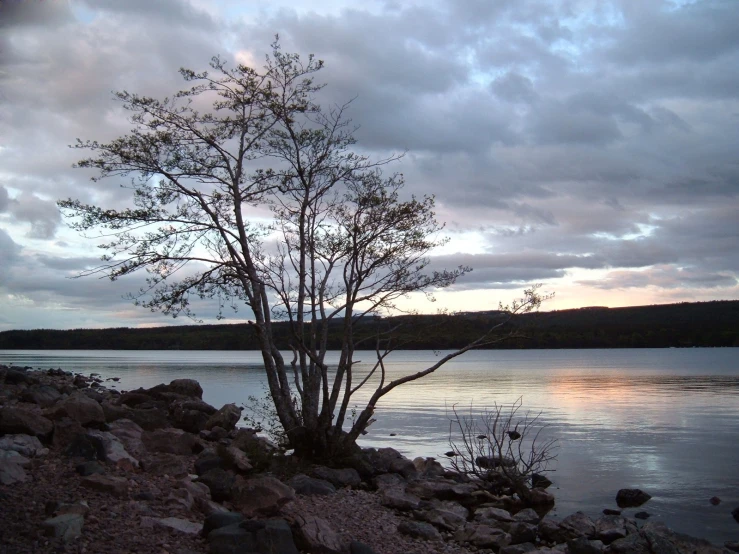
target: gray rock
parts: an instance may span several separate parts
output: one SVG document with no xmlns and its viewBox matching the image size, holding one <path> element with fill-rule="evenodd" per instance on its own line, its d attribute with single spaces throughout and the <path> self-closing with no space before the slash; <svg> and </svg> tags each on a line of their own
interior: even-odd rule
<svg viewBox="0 0 739 554">
<path fill-rule="evenodd" d="M 636 507 L 640 506 L 649 500 L 652 496 L 639 489 L 620 489 L 617 494 L 616 501 L 620 508 L 632 507 Z"/>
<path fill-rule="evenodd" d="M 405 488 L 408 482 L 403 477 L 398 474 L 392 473 L 378 474 L 374 479 L 374 483 L 378 490 L 383 490 L 387 488 Z"/>
<path fill-rule="evenodd" d="M 537 535 L 537 526 L 534 524 L 518 521 L 517 521 L 509 525 L 508 532 L 511 536 L 511 544 L 519 544 L 535 542 Z"/>
<path fill-rule="evenodd" d="M 534 488 L 529 491 L 529 496 L 528 500 L 531 505 L 538 506 L 547 506 L 555 504 L 555 499 L 554 495 L 543 489 L 539 488 Z"/>
<path fill-rule="evenodd" d="M 595 540 L 589 540 L 584 537 L 580 537 L 580 538 L 568 540 L 567 545 L 570 554 L 601 554 L 604 549 L 604 545 L 601 541 Z"/>
<path fill-rule="evenodd" d="M 184 477 L 190 473 L 190 461 L 189 457 L 165 453 L 155 453 L 139 460 L 142 468 L 145 472 L 154 475 L 168 475 L 176 477 Z"/>
<path fill-rule="evenodd" d="M 298 474 L 287 481 L 287 485 L 293 488 L 296 494 L 307 496 L 324 496 L 334 494 L 336 493 L 336 489 L 330 482 L 320 479 L 309 477 L 303 474 Z"/>
<path fill-rule="evenodd" d="M 164 428 L 142 433 L 142 441 L 147 450 L 151 452 L 168 453 L 182 455 L 191 455 L 196 442 L 195 436 L 180 429 L 170 428 Z"/>
<path fill-rule="evenodd" d="M 99 460 L 103 461 L 106 459 L 105 446 L 101 438 L 86 434 L 76 434 L 64 451 L 65 455 L 74 458 L 82 458 L 88 460 Z"/>
<path fill-rule="evenodd" d="M 539 536 L 544 540 L 548 542 L 560 543 L 565 542 L 568 538 L 564 530 L 560 526 L 560 522 L 555 519 L 542 519 L 537 526 Z"/>
<path fill-rule="evenodd" d="M 170 419 L 172 422 L 173 426 L 195 434 L 205 430 L 207 421 L 216 411 L 215 407 L 201 400 L 181 400 L 173 402 L 169 409 Z"/>
<path fill-rule="evenodd" d="M 184 519 L 174 517 L 160 518 L 145 516 L 141 518 L 141 526 L 144 528 L 164 528 L 174 530 L 187 535 L 194 535 L 199 534 L 202 528 L 201 524 Z"/>
<path fill-rule="evenodd" d="M 245 519 L 242 514 L 234 512 L 227 511 L 225 512 L 217 512 L 209 515 L 205 520 L 203 525 L 202 534 L 207 537 L 214 530 L 233 525 L 238 525 L 244 521 Z"/>
<path fill-rule="evenodd" d="M 233 446 L 219 447 L 220 456 L 224 458 L 230 468 L 242 473 L 248 473 L 252 471 L 253 467 L 247 455 L 241 450 Z"/>
<path fill-rule="evenodd" d="M 232 501 L 246 516 L 265 515 L 272 515 L 278 513 L 283 506 L 295 498 L 294 490 L 273 477 L 265 476 L 260 476 L 248 479 L 237 477 L 233 492 Z"/>
<path fill-rule="evenodd" d="M 423 458 L 425 457 L 418 457 L 413 460 L 414 467 L 421 477 L 443 477 L 445 473 L 445 469 L 443 467 L 435 458 L 431 457 Z"/>
<path fill-rule="evenodd" d="M 454 537 L 458 542 L 469 543 L 482 548 L 490 548 L 497 550 L 509 545 L 511 541 L 511 536 L 501 529 L 490 525 L 480 523 L 468 522 L 465 527 L 456 533 Z"/>
<path fill-rule="evenodd" d="M 124 478 L 115 476 L 99 475 L 92 475 L 84 478 L 81 481 L 81 485 L 92 490 L 108 493 L 121 498 L 127 494 L 128 486 L 127 480 Z"/>
<path fill-rule="evenodd" d="M 21 434 L 13 434 L 0 437 L 0 450 L 14 451 L 26 457 L 41 457 L 48 454 L 49 449 L 44 447 L 36 436 Z"/>
<path fill-rule="evenodd" d="M 42 524 L 44 535 L 60 538 L 66 543 L 80 536 L 82 532 L 82 528 L 84 523 L 84 516 L 77 513 L 69 513 L 45 520 Z"/>
<path fill-rule="evenodd" d="M 398 531 L 403 534 L 416 538 L 419 538 L 425 540 L 442 540 L 442 537 L 438 530 L 432 525 L 428 523 L 415 521 L 403 521 L 398 526 Z"/>
<path fill-rule="evenodd" d="M 521 544 L 511 545 L 504 547 L 499 550 L 499 554 L 524 554 L 532 552 L 537 551 L 536 545 L 529 543 L 523 543 Z"/>
<path fill-rule="evenodd" d="M 391 508 L 403 511 L 408 511 L 417 509 L 420 505 L 421 499 L 399 487 L 389 487 L 381 490 L 380 499 L 382 505 Z"/>
<path fill-rule="evenodd" d="M 195 461 L 194 465 L 197 475 L 202 475 L 213 469 L 219 469 L 226 470 L 226 461 L 216 454 L 206 450 L 202 452 L 200 456 Z"/>
<path fill-rule="evenodd" d="M 139 468 L 139 461 L 130 454 L 116 435 L 109 432 L 90 430 L 87 434 L 101 440 L 105 451 L 105 459 L 116 465 L 128 464 L 134 468 Z"/>
<path fill-rule="evenodd" d="M 348 487 L 346 486 L 356 487 L 360 485 L 362 481 L 358 472 L 352 468 L 334 469 L 323 466 L 315 466 L 312 471 L 312 476 L 328 481 L 336 487 Z"/>
<path fill-rule="evenodd" d="M 416 518 L 430 523 L 436 527 L 445 530 L 453 532 L 463 527 L 466 523 L 466 516 L 459 512 L 445 509 L 441 507 L 434 507 L 429 509 L 415 512 Z M 462 510 L 467 511 L 463 507 L 458 505 Z"/>
<path fill-rule="evenodd" d="M 342 535 L 336 532 L 326 520 L 312 515 L 296 515 L 294 521 L 297 528 L 296 535 L 297 542 L 303 550 L 310 552 L 319 552 L 329 554 L 343 554 L 348 550 L 350 541 L 348 537 Z"/>
<path fill-rule="evenodd" d="M 601 517 L 595 521 L 595 537 L 599 540 L 608 545 L 616 540 L 626 537 L 631 531 L 635 532 L 636 528 L 632 524 L 628 524 L 626 519 L 619 515 L 607 515 Z"/>
<path fill-rule="evenodd" d="M 225 405 L 208 418 L 204 428 L 209 430 L 217 426 L 225 429 L 228 431 L 233 430 L 241 418 L 241 413 L 242 409 L 232 403 Z"/>
<path fill-rule="evenodd" d="M 376 554 L 374 550 L 370 547 L 362 542 L 354 540 L 350 542 L 349 549 L 350 554 Z"/>
<path fill-rule="evenodd" d="M 652 554 L 648 542 L 644 537 L 637 533 L 615 541 L 608 546 L 608 554 Z"/>
<path fill-rule="evenodd" d="M 513 519 L 516 521 L 537 525 L 541 519 L 541 518 L 537 512 L 531 508 L 527 508 L 520 511 L 513 515 Z"/>
<path fill-rule="evenodd" d="M 257 541 L 254 533 L 247 530 L 238 523 L 220 527 L 215 529 L 208 534 L 209 550 L 210 554 L 239 554 L 253 552 L 257 552 Z"/>
<path fill-rule="evenodd" d="M 507 530 L 511 523 L 515 521 L 509 512 L 503 509 L 492 507 L 485 507 L 477 510 L 474 514 L 474 520 L 477 522 L 482 523 L 496 527 L 502 528 Z"/>
<path fill-rule="evenodd" d="M 36 412 L 15 406 L 6 406 L 0 409 L 0 435 L 19 434 L 30 435 L 38 437 L 44 437 L 50 434 L 54 428 L 54 424 L 50 420 Z"/>
<path fill-rule="evenodd" d="M 105 422 L 105 415 L 101 405 L 96 401 L 77 391 L 55 405 L 49 412 L 49 418 L 57 420 L 67 416 L 84 426 L 97 425 Z"/>
<path fill-rule="evenodd" d="M 21 455 L 14 451 L 0 451 L 0 453 L 6 452 L 9 454 L 0 456 L 0 484 L 5 485 L 12 485 L 19 482 L 24 482 L 27 480 L 27 476 L 18 458 L 24 458 Z"/>
<path fill-rule="evenodd" d="M 728 541 L 724 543 L 724 547 L 732 552 L 739 552 L 739 541 Z"/>
<path fill-rule="evenodd" d="M 105 470 L 102 465 L 95 461 L 87 461 L 78 465 L 74 467 L 78 474 L 82 476 L 88 476 L 98 474 L 100 475 L 105 474 Z"/>
<path fill-rule="evenodd" d="M 74 439 L 79 435 L 85 435 L 86 430 L 80 423 L 69 418 L 66 417 L 53 422 L 52 446 L 56 449 L 65 450 Z"/>
<path fill-rule="evenodd" d="M 568 540 L 583 537 L 590 539 L 595 538 L 596 532 L 595 524 L 588 516 L 581 512 L 577 512 L 562 520 L 559 525 L 563 532 L 566 539 Z"/>
<path fill-rule="evenodd" d="M 209 488 L 211 496 L 214 501 L 219 502 L 230 500 L 234 494 L 235 477 L 232 473 L 219 468 L 214 468 L 200 476 L 199 481 L 204 484 Z"/>
<path fill-rule="evenodd" d="M 52 406 L 63 397 L 56 387 L 49 385 L 42 384 L 40 385 L 34 385 L 22 393 L 22 399 L 25 401 L 37 404 L 44 408 L 47 408 Z"/>
<path fill-rule="evenodd" d="M 731 511 L 731 513 L 733 518 L 738 522 L 739 522 L 739 507 L 738 507 Z"/>
<path fill-rule="evenodd" d="M 300 554 L 295 545 L 290 527 L 286 521 L 279 519 L 273 519 L 265 522 L 264 527 L 256 531 L 257 545 L 257 551 L 266 554 Z"/>
</svg>

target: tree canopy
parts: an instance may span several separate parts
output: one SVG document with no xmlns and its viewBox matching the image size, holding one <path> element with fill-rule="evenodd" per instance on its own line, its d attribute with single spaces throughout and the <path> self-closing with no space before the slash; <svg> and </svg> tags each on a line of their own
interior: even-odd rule
<svg viewBox="0 0 739 554">
<path fill-rule="evenodd" d="M 247 306 L 263 358 L 272 401 L 293 448 L 308 455 L 323 454 L 351 445 L 370 423 L 378 399 L 399 385 L 425 376 L 463 352 L 499 339 L 492 329 L 423 371 L 386 383 L 384 365 L 387 355 L 398 346 L 390 329 L 379 330 L 368 345 L 378 353 L 373 371 L 359 379 L 353 374 L 356 324 L 370 314 L 394 312 L 398 298 L 417 292 L 429 293 L 451 285 L 471 268 L 429 271 L 430 251 L 444 242 L 431 197 L 403 196 L 403 176 L 382 171 L 399 156 L 376 160 L 356 152 L 352 123 L 345 115 L 348 105 L 322 107 L 318 100 L 321 85 L 313 80 L 324 64 L 315 58 L 283 53 L 276 42 L 261 71 L 241 64 L 231 68 L 222 58 L 212 58 L 210 72 L 179 71 L 190 87 L 162 100 L 123 91 L 114 95 L 131 115 L 132 131 L 108 143 L 78 141 L 75 147 L 92 153 L 76 165 L 99 170 L 95 179 L 130 176 L 133 208 L 107 209 L 71 199 L 58 202 L 74 228 L 84 233 L 97 230 L 105 237 L 103 263 L 86 274 L 107 274 L 112 280 L 143 269 L 148 272 L 147 286 L 131 297 L 139 305 L 173 315 L 194 315 L 192 298 L 217 298 L 221 308 Z M 371 399 L 347 432 L 342 431 L 351 397 L 362 386 L 375 386 Z M 337 368 L 329 368 L 325 361 L 329 326 L 338 321 L 341 327 L 341 355 Z M 292 360 L 286 360 L 273 335 L 273 321 L 289 321 Z M 533 287 L 509 309 L 511 313 L 536 309 L 542 299 Z"/>
</svg>

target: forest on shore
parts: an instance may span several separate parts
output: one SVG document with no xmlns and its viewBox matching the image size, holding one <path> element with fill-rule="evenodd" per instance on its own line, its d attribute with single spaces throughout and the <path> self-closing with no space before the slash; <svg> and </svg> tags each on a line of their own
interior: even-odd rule
<svg viewBox="0 0 739 554">
<path fill-rule="evenodd" d="M 709 347 L 739 347 L 739 301 L 734 300 L 616 308 L 594 307 L 517 315 L 498 331 L 502 335 L 513 331 L 513 336 L 490 347 L 514 349 L 577 348 Z M 257 350 L 258 345 L 254 328 L 246 323 L 234 324 L 165 326 L 154 328 L 122 328 L 55 330 L 15 330 L 0 332 L 0 349 L 54 349 L 187 350 Z M 405 349 L 451 349 L 463 346 L 506 317 L 501 311 L 459 313 L 448 315 L 424 315 L 365 318 L 356 324 L 357 349 L 374 349 L 383 332 L 393 329 L 393 347 Z M 284 322 L 276 322 L 273 329 L 281 348 L 288 349 L 291 337 L 289 325 Z M 329 349 L 340 345 L 341 324 L 337 322 L 329 331 Z"/>
</svg>

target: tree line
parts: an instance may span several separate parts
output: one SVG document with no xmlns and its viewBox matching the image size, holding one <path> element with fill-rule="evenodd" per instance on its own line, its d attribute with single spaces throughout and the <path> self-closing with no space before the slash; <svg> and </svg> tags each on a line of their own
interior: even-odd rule
<svg viewBox="0 0 739 554">
<path fill-rule="evenodd" d="M 508 340 L 486 346 L 497 349 L 596 348 L 739 347 L 739 301 L 716 301 L 710 302 L 615 308 L 587 308 L 515 315 L 506 325 L 512 336 Z M 259 345 L 254 329 L 248 324 L 169 326 L 143 329 L 131 328 L 54 330 L 17 330 L 0 332 L 0 349 L 90 349 L 151 350 L 170 349 L 193 350 L 257 350 Z M 357 340 L 360 348 L 374 349 L 373 336 L 394 328 L 398 346 L 405 349 L 446 350 L 460 348 L 504 316 L 497 311 L 444 315 L 401 316 L 386 318 L 371 318 L 357 325 Z M 275 322 L 274 327 L 275 340 L 280 349 L 288 350 L 291 336 L 289 323 Z M 337 325 L 329 329 L 328 344 L 330 349 L 340 349 L 342 328 Z"/>
</svg>

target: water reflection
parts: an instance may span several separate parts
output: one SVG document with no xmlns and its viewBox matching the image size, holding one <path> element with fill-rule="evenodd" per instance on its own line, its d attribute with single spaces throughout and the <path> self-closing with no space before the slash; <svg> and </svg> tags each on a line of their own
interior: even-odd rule
<svg viewBox="0 0 739 554">
<path fill-rule="evenodd" d="M 549 436 L 558 437 L 560 448 L 556 471 L 551 477 L 555 483 L 558 515 L 566 515 L 580 509 L 596 516 L 605 507 L 615 507 L 615 492 L 622 487 L 640 487 L 654 496 L 643 508 L 675 529 L 718 542 L 737 539 L 737 527 L 729 512 L 739 504 L 739 445 L 736 440 L 736 423 L 739 419 L 739 349 L 498 351 L 473 352 L 456 359 L 431 376 L 393 391 L 380 402 L 377 420 L 362 444 L 377 446 L 393 445 L 408 455 L 439 455 L 448 450 L 450 406 L 479 410 L 496 403 L 509 405 L 522 395 L 525 409 L 541 413 Z M 265 382 L 260 355 L 254 352 L 68 351 L 0 351 L 0 363 L 49 367 L 121 377 L 117 389 L 147 387 L 177 378 L 196 378 L 203 384 L 205 401 L 218 406 L 228 402 L 242 403 L 248 395 L 262 396 Z M 438 359 L 437 353 L 400 351 L 389 366 L 389 378 L 395 378 L 427 367 Z M 373 354 L 366 351 L 356 373 L 369 371 Z M 369 389 L 358 394 L 355 403 L 360 406 L 370 393 Z M 712 507 L 707 500 L 716 494 L 724 502 Z"/>
</svg>

